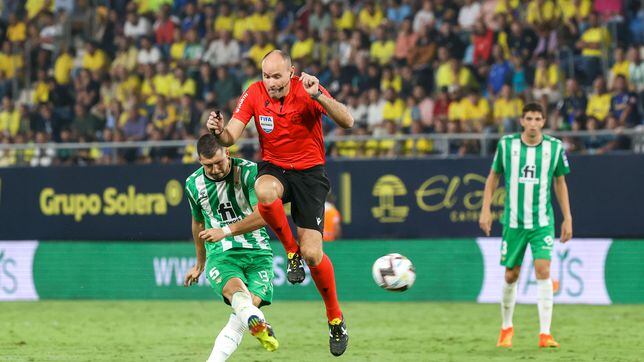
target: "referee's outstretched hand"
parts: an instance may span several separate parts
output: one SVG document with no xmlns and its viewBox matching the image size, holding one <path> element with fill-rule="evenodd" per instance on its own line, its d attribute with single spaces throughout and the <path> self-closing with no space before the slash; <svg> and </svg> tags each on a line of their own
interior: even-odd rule
<svg viewBox="0 0 644 362">
<path fill-rule="evenodd" d="M 222 114 L 219 110 L 211 111 L 207 121 L 206 125 L 208 129 L 213 135 L 217 136 L 221 134 L 224 129 L 224 122 Z"/>
<path fill-rule="evenodd" d="M 310 96 L 314 96 L 318 93 L 319 87 L 319 79 L 314 76 L 308 74 L 304 72 L 302 72 L 300 76 L 300 79 L 306 91 Z"/>
</svg>

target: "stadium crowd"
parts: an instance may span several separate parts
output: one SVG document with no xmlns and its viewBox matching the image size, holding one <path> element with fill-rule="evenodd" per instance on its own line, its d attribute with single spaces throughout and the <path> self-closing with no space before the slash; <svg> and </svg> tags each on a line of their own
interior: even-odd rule
<svg viewBox="0 0 644 362">
<path fill-rule="evenodd" d="M 373 139 L 367 141 L 343 140 L 328 146 L 329 155 L 343 157 L 379 157 L 410 156 L 443 152 L 458 155 L 480 153 L 479 141 L 435 142 L 423 135 L 435 134 L 512 132 L 518 130 L 522 105 L 535 99 L 547 108 L 549 130 L 619 130 L 641 126 L 644 113 L 644 11 L 639 0 L 467 0 L 299 1 L 131 0 L 4 0 L 0 5 L 0 142 L 34 145 L 32 149 L 0 151 L 1 166 L 30 165 L 154 162 L 195 162 L 194 146 L 178 149 L 169 148 L 57 150 L 45 146 L 49 143 L 195 139 L 203 131 L 208 112 L 216 107 L 229 116 L 244 88 L 259 79 L 262 56 L 277 47 L 290 53 L 297 70 L 317 75 L 323 85 L 351 110 L 357 124 L 351 131 L 333 127 L 333 122 L 324 122 L 327 135 L 419 135 L 401 142 Z M 564 139 L 568 152 L 600 153 L 629 148 L 629 138 L 617 136 L 589 136 Z M 257 158 L 256 148 L 251 145 L 232 149 L 246 158 Z M 244 137 L 253 137 L 256 131 L 250 127 Z"/>
</svg>

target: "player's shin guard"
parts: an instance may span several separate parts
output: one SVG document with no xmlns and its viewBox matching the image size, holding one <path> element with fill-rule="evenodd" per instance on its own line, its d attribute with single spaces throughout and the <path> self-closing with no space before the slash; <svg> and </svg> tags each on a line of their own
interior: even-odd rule
<svg viewBox="0 0 644 362">
<path fill-rule="evenodd" d="M 335 279 L 333 266 L 330 260 L 325 253 L 323 255 L 322 261 L 316 266 L 308 265 L 313 279 L 319 292 L 323 299 L 325 304 L 328 320 L 331 321 L 336 318 L 342 318 L 342 314 L 337 297 Z"/>
<path fill-rule="evenodd" d="M 262 217 L 277 236 L 281 242 L 287 253 L 297 253 L 299 249 L 291 230 L 284 210 L 282 200 L 278 198 L 273 202 L 269 204 L 258 203 L 258 209 Z"/>
<path fill-rule="evenodd" d="M 515 306 L 516 302 L 517 286 L 517 282 L 509 284 L 505 281 L 504 281 L 502 289 L 501 307 L 502 321 L 502 329 L 506 329 L 513 326 L 512 319 Z"/>
<path fill-rule="evenodd" d="M 538 310 L 540 326 L 540 333 L 549 335 L 553 309 L 553 287 L 551 279 L 546 279 L 542 280 L 537 280 L 537 298 Z"/>
<path fill-rule="evenodd" d="M 243 323 L 235 314 L 231 314 L 228 322 L 220 332 L 215 341 L 213 349 L 207 361 L 208 362 L 221 362 L 227 360 L 237 348 L 241 342 L 247 327 L 246 323 Z"/>
<path fill-rule="evenodd" d="M 234 293 L 231 300 L 231 305 L 235 313 L 244 324 L 248 323 L 249 318 L 252 316 L 256 316 L 264 320 L 264 316 L 260 309 L 254 306 L 252 302 L 252 297 L 247 292 L 239 291 Z"/>
</svg>

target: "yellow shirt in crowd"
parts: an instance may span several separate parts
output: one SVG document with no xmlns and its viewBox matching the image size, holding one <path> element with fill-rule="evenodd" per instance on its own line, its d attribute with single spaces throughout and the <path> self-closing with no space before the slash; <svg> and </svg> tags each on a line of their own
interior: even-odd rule
<svg viewBox="0 0 644 362">
<path fill-rule="evenodd" d="M 105 53 L 101 49 L 96 49 L 93 55 L 87 52 L 83 56 L 82 63 L 82 67 L 87 69 L 91 71 L 94 71 L 102 69 L 107 65 L 107 58 Z"/>
<path fill-rule="evenodd" d="M 588 29 L 581 35 L 581 40 L 587 43 L 600 43 L 600 49 L 593 49 L 588 47 L 582 48 L 582 56 L 595 57 L 600 57 L 602 54 L 602 47 L 606 45 L 610 40 L 610 35 L 605 27 L 597 27 Z"/>
<path fill-rule="evenodd" d="M 395 50 L 395 43 L 390 40 L 386 41 L 375 41 L 371 44 L 370 51 L 370 55 L 373 59 L 377 60 L 380 65 L 385 65 L 389 63 L 394 54 Z"/>
<path fill-rule="evenodd" d="M 462 120 L 466 121 L 488 117 L 490 114 L 490 108 L 487 99 L 483 98 L 479 98 L 475 105 L 469 98 L 464 98 L 461 102 L 462 106 L 463 118 Z"/>
<path fill-rule="evenodd" d="M 597 118 L 600 122 L 605 120 L 610 110 L 611 100 L 612 95 L 609 93 L 602 94 L 592 94 L 589 99 L 587 105 L 586 112 L 587 116 L 593 116 Z"/>
<path fill-rule="evenodd" d="M 354 28 L 355 24 L 355 18 L 354 14 L 350 11 L 348 10 L 344 10 L 341 17 L 333 20 L 336 29 L 341 30 L 350 30 Z"/>
<path fill-rule="evenodd" d="M 313 52 L 313 49 L 315 45 L 314 39 L 310 37 L 302 41 L 296 41 L 293 45 L 291 49 L 291 57 L 294 59 L 307 58 L 311 56 Z"/>
<path fill-rule="evenodd" d="M 7 32 L 7 39 L 11 42 L 20 42 L 25 41 L 26 37 L 26 24 L 20 21 L 15 24 L 11 26 L 8 27 Z"/>
<path fill-rule="evenodd" d="M 377 7 L 374 14 L 370 14 L 364 7 L 358 14 L 359 24 L 360 26 L 372 31 L 379 27 L 382 22 L 384 18 L 382 11 Z"/>
<path fill-rule="evenodd" d="M 71 77 L 71 72 L 73 68 L 73 58 L 67 53 L 62 53 L 56 60 L 54 66 L 54 77 L 57 83 L 62 85 L 66 85 L 70 83 Z"/>
<path fill-rule="evenodd" d="M 214 23 L 214 29 L 217 33 L 218 32 L 222 30 L 226 30 L 232 32 L 234 27 L 235 21 L 235 19 L 233 15 L 228 16 L 224 16 L 220 15 L 216 19 Z"/>
<path fill-rule="evenodd" d="M 15 137 L 18 132 L 20 125 L 20 113 L 18 109 L 14 109 L 13 111 L 4 110 L 0 112 L 0 133 L 8 132 L 10 136 Z"/>
<path fill-rule="evenodd" d="M 493 114 L 495 119 L 518 119 L 521 115 L 522 110 L 523 106 L 523 101 L 519 98 L 507 99 L 500 97 L 494 102 L 493 109 Z"/>
<path fill-rule="evenodd" d="M 395 121 L 397 123 L 401 121 L 403 114 L 405 110 L 405 102 L 398 97 L 394 102 L 387 101 L 384 105 L 382 113 L 383 120 Z"/>
<path fill-rule="evenodd" d="M 261 67 L 262 60 L 267 53 L 275 49 L 275 45 L 268 43 L 262 47 L 257 44 L 254 45 L 249 49 L 248 56 L 254 61 L 258 68 L 262 68 Z"/>
</svg>

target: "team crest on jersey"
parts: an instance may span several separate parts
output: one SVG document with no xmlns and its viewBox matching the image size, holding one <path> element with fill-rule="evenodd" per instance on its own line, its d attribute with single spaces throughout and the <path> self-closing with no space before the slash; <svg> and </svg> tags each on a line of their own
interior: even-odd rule
<svg viewBox="0 0 644 362">
<path fill-rule="evenodd" d="M 267 133 L 271 133 L 273 131 L 274 127 L 274 123 L 273 118 L 272 116 L 268 116 L 260 115 L 259 119 L 261 128 Z"/>
</svg>

